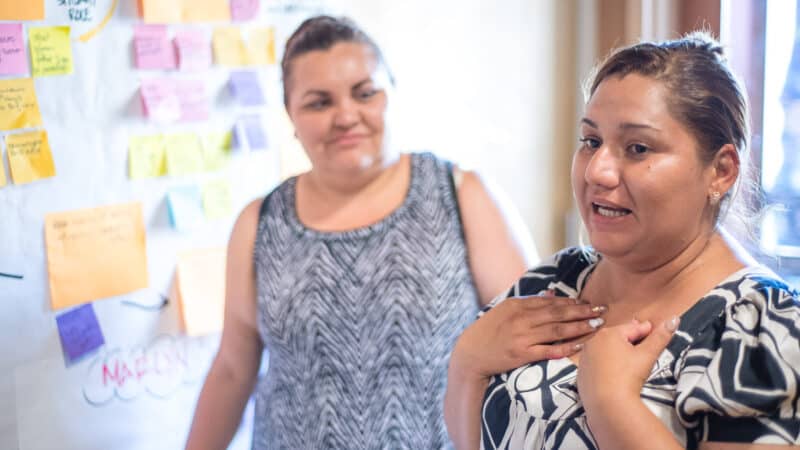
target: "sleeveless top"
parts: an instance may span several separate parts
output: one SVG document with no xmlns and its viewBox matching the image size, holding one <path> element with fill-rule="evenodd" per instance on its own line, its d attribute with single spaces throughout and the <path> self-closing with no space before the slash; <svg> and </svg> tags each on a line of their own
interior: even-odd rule
<svg viewBox="0 0 800 450">
<path fill-rule="evenodd" d="M 452 165 L 428 154 L 411 154 L 411 180 L 404 203 L 377 223 L 345 232 L 323 232 L 307 228 L 299 221 L 295 207 L 296 178 L 288 179 L 267 196 L 262 206 L 254 252 L 257 285 L 258 329 L 269 356 L 269 368 L 256 387 L 253 449 L 430 449 L 451 448 L 444 424 L 443 403 L 449 354 L 458 336 L 477 314 L 479 300 L 467 262 L 467 254 L 452 177 Z"/>
<path fill-rule="evenodd" d="M 641 399 L 671 432 L 684 448 L 696 450 L 703 441 L 798 445 L 800 440 L 800 305 L 797 292 L 764 267 L 746 267 L 728 276 L 681 316 L 679 327 L 655 364 L 641 391 Z M 567 358 L 528 364 L 492 378 L 487 389 L 482 410 L 482 450 L 548 449 L 593 450 L 598 448 L 587 422 L 576 381 L 578 367 Z M 601 256 L 588 248 L 570 248 L 562 251 L 536 268 L 530 270 L 510 289 L 509 296 L 537 295 L 551 288 L 557 295 L 577 298 Z M 485 308 L 484 312 L 502 301 L 501 297 Z"/>
</svg>

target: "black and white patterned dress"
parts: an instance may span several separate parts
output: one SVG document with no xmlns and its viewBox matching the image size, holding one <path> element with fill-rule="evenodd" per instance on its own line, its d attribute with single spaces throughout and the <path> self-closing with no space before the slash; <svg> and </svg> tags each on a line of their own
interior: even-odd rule
<svg viewBox="0 0 800 450">
<path fill-rule="evenodd" d="M 701 441 L 746 442 L 800 444 L 800 306 L 797 294 L 767 269 L 751 267 L 733 273 L 682 315 L 679 329 L 657 361 L 641 392 L 642 400 L 687 449 L 696 449 Z M 597 449 L 589 427 L 576 385 L 577 367 L 567 358 L 530 364 L 491 378 L 482 409 L 482 449 Z M 577 298 L 599 257 L 589 249 L 572 248 L 563 251 L 523 276 L 509 292 L 508 296 L 535 295 L 552 288 L 559 295 Z"/>
<path fill-rule="evenodd" d="M 442 417 L 448 357 L 456 339 L 478 312 L 478 297 L 470 272 L 451 172 L 453 166 L 429 154 L 412 154 L 411 159 L 411 183 L 403 205 L 375 225 L 344 232 L 321 232 L 305 228 L 298 220 L 295 208 L 295 178 L 289 179 L 269 195 L 262 210 L 255 247 L 259 331 L 269 355 L 269 370 L 256 389 L 253 449 L 409 449 L 413 450 L 451 448 Z"/>
</svg>

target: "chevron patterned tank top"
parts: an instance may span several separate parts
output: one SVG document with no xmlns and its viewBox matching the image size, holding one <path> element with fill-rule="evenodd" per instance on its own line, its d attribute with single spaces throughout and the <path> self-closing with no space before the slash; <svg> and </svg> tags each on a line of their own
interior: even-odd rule
<svg viewBox="0 0 800 450">
<path fill-rule="evenodd" d="M 411 155 L 411 182 L 404 203 L 377 224 L 344 232 L 322 232 L 308 229 L 298 220 L 295 207 L 295 177 L 284 182 L 267 197 L 262 208 L 254 254 L 257 279 L 259 332 L 269 355 L 269 369 L 257 386 L 253 449 L 430 449 L 451 448 L 444 425 L 442 405 L 450 350 L 459 334 L 477 315 L 478 296 L 467 264 L 467 255 L 452 178 L 452 165 L 428 153 Z"/>
</svg>

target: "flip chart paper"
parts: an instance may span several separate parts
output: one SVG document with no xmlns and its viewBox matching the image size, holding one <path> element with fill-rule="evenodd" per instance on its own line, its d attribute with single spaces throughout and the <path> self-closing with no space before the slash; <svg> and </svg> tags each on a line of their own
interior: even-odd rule
<svg viewBox="0 0 800 450">
<path fill-rule="evenodd" d="M 167 204 L 171 223 L 174 229 L 181 231 L 188 231 L 195 228 L 205 221 L 203 216 L 201 193 L 198 187 L 193 185 L 175 187 L 170 189 L 167 194 Z"/>
<path fill-rule="evenodd" d="M 33 78 L 24 78 L 22 79 L 16 79 L 0 80 L 0 130 L 12 130 L 22 128 L 34 127 L 42 125 L 42 120 L 34 88 Z"/>
<path fill-rule="evenodd" d="M 140 69 L 174 69 L 176 66 L 176 60 L 175 49 L 168 37 L 167 27 L 163 25 L 139 25 L 135 28 L 134 35 L 135 66 Z"/>
<path fill-rule="evenodd" d="M 28 28 L 32 68 L 32 76 L 37 77 L 69 74 L 73 72 L 73 64 L 70 40 L 70 26 L 55 26 L 53 27 L 32 27 Z"/>
<path fill-rule="evenodd" d="M 214 30 L 213 39 L 214 58 L 217 64 L 225 66 L 244 66 L 247 62 L 247 50 L 243 41 L 239 27 L 219 27 Z"/>
<path fill-rule="evenodd" d="M 55 176 L 56 171 L 46 132 L 41 130 L 27 133 L 10 134 L 6 136 L 6 144 L 12 180 L 17 184 L 24 184 L 41 179 Z"/>
<path fill-rule="evenodd" d="M 27 21 L 44 20 L 44 0 L 5 0 L 0 3 L 0 20 L 11 20 Z"/>
<path fill-rule="evenodd" d="M 253 19 L 257 15 L 259 8 L 259 0 L 230 0 L 231 19 L 235 21 L 245 21 Z"/>
<path fill-rule="evenodd" d="M 230 184 L 225 180 L 218 180 L 206 183 L 203 187 L 202 199 L 206 217 L 213 220 L 228 217 L 232 211 L 232 198 Z"/>
<path fill-rule="evenodd" d="M 73 361 L 102 346 L 105 342 L 104 337 L 101 330 L 92 304 L 88 303 L 56 316 L 56 320 L 62 347 L 69 360 Z"/>
<path fill-rule="evenodd" d="M 161 135 L 151 135 L 149 136 L 137 136 L 129 138 L 129 175 L 131 179 L 137 179 L 159 177 L 166 174 L 166 166 L 164 142 Z"/>
<path fill-rule="evenodd" d="M 59 309 L 102 298 L 123 294 L 147 287 L 148 280 L 144 222 L 140 203 L 127 203 L 45 215 L 45 237 L 52 309 Z"/>
<path fill-rule="evenodd" d="M 27 54 L 23 35 L 22 24 L 16 24 L 6 23 L 0 25 L 0 75 L 17 75 L 28 73 L 27 60 Z"/>
<path fill-rule="evenodd" d="M 178 65 L 180 70 L 185 71 L 200 71 L 208 69 L 211 65 L 212 60 L 211 47 L 209 40 L 203 32 L 199 30 L 184 30 L 176 33 L 174 41 L 177 49 Z"/>
<path fill-rule="evenodd" d="M 198 336 L 221 331 L 223 323 L 225 287 L 226 253 L 225 248 L 194 250 L 180 254 L 176 270 L 177 292 L 186 334 L 190 336 Z"/>
<path fill-rule="evenodd" d="M 257 73 L 252 71 L 235 71 L 230 73 L 229 85 L 233 95 L 237 99 L 238 103 L 244 106 L 262 106 L 265 102 L 264 96 L 260 86 Z"/>
<path fill-rule="evenodd" d="M 203 156 L 198 137 L 194 134 L 190 133 L 173 133 L 164 136 L 164 143 L 166 150 L 166 166 L 168 175 L 177 176 L 203 172 Z"/>
</svg>

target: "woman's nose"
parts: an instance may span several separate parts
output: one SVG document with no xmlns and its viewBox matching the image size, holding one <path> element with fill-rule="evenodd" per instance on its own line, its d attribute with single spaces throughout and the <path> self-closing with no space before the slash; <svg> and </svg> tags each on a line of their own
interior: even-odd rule
<svg viewBox="0 0 800 450">
<path fill-rule="evenodd" d="M 355 124 L 358 120 L 358 110 L 355 102 L 348 100 L 343 100 L 336 107 L 334 118 L 334 126 L 346 128 Z"/>
<path fill-rule="evenodd" d="M 616 187 L 619 183 L 620 174 L 619 159 L 617 155 L 612 150 L 603 145 L 594 152 L 585 169 L 585 179 L 588 184 L 599 186 L 610 189 Z"/>
</svg>

